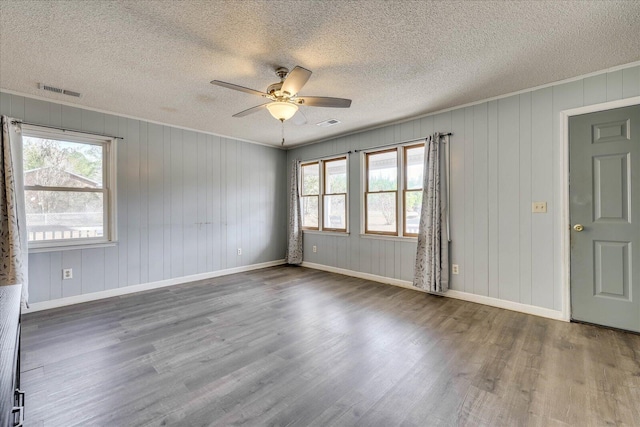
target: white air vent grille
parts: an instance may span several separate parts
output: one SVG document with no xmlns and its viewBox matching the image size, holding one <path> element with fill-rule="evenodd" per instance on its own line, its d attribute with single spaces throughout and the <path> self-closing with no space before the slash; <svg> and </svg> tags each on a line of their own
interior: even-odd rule
<svg viewBox="0 0 640 427">
<path fill-rule="evenodd" d="M 340 123 L 342 123 L 339 120 L 335 119 L 329 119 L 322 122 L 318 123 L 317 122 L 317 126 L 323 127 L 327 127 L 339 124 Z"/>
<path fill-rule="evenodd" d="M 70 96 L 76 97 L 80 97 L 82 95 L 78 92 L 73 91 L 69 90 L 66 90 L 66 88 L 63 92 L 63 94 Z"/>
<path fill-rule="evenodd" d="M 38 88 L 44 90 L 50 91 L 56 93 L 62 94 L 75 97 L 81 97 L 81 93 L 65 89 L 59 88 L 41 83 L 39 83 Z"/>
<path fill-rule="evenodd" d="M 63 89 L 58 88 L 40 83 L 39 85 L 39 89 L 45 90 L 57 93 L 63 93 Z"/>
</svg>

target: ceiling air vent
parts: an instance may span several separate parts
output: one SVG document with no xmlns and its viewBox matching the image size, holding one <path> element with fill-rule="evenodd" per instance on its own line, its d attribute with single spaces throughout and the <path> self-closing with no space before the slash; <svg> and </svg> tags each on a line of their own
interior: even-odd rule
<svg viewBox="0 0 640 427">
<path fill-rule="evenodd" d="M 39 85 L 39 89 L 45 90 L 57 93 L 63 93 L 63 89 L 58 88 L 40 83 Z"/>
<path fill-rule="evenodd" d="M 70 96 L 76 97 L 80 97 L 82 95 L 78 92 L 73 91 L 69 90 L 65 90 L 67 89 L 63 90 L 63 94 Z"/>
<path fill-rule="evenodd" d="M 329 119 L 322 122 L 318 123 L 317 122 L 317 126 L 324 127 L 329 127 L 341 123 L 339 120 L 335 119 Z"/>
<path fill-rule="evenodd" d="M 50 91 L 56 93 L 62 94 L 75 97 L 79 97 L 82 95 L 78 92 L 72 91 L 71 90 L 63 89 L 48 85 L 39 82 L 38 87 L 40 89 Z"/>
</svg>

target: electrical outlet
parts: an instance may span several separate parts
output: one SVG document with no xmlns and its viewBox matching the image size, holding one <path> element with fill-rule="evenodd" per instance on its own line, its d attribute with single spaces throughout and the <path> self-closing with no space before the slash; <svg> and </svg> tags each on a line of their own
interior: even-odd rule
<svg viewBox="0 0 640 427">
<path fill-rule="evenodd" d="M 546 213 L 547 211 L 547 202 L 533 202 L 532 205 L 532 212 L 535 213 Z"/>
<path fill-rule="evenodd" d="M 71 268 L 67 268 L 69 269 L 63 269 L 62 272 L 63 280 L 72 279 L 73 277 L 73 272 Z"/>
<path fill-rule="evenodd" d="M 238 256 L 242 255 L 242 250 L 243 249 L 239 248 L 237 250 L 237 255 L 240 255 Z"/>
<path fill-rule="evenodd" d="M 455 264 L 452 264 L 452 274 L 456 275 L 459 274 L 459 265 Z"/>
<path fill-rule="evenodd" d="M 315 245 L 314 244 L 312 248 L 313 252 L 313 253 L 317 253 L 317 246 Z"/>
</svg>

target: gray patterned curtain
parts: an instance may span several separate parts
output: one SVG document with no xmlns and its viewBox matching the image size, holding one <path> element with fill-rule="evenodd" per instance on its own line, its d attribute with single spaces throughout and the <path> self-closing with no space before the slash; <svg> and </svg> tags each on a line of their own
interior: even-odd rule
<svg viewBox="0 0 640 427">
<path fill-rule="evenodd" d="M 302 223 L 300 207 L 299 182 L 298 179 L 300 162 L 297 160 L 293 160 L 291 170 L 289 196 L 290 194 L 289 205 L 288 243 L 286 258 L 287 264 L 301 264 L 303 261 L 303 242 Z"/>
<path fill-rule="evenodd" d="M 12 119 L 2 115 L 1 120 L 2 130 L 0 136 L 0 286 L 22 284 L 22 301 L 24 307 L 28 305 L 28 281 L 27 277 L 28 269 L 27 235 L 23 177 L 21 124 L 12 124 Z"/>
<path fill-rule="evenodd" d="M 413 285 L 430 292 L 443 292 L 448 289 L 449 281 L 449 270 L 447 224 L 447 217 L 446 212 L 447 208 L 446 185 L 441 185 L 441 176 L 444 153 L 440 148 L 440 134 L 436 133 L 426 139 L 422 206 L 418 237 L 415 274 Z"/>
</svg>

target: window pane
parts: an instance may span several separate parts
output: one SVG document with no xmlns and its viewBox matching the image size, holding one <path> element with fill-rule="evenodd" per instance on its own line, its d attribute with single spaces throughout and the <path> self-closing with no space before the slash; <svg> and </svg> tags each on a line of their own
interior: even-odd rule
<svg viewBox="0 0 640 427">
<path fill-rule="evenodd" d="M 102 171 L 103 146 L 97 145 L 24 136 L 23 141 L 24 168 L 25 186 L 71 187 L 78 188 L 102 188 L 103 169 Z"/>
<path fill-rule="evenodd" d="M 346 230 L 346 195 L 328 195 L 324 197 L 323 216 L 324 214 L 323 225 L 324 228 Z"/>
<path fill-rule="evenodd" d="M 367 206 L 366 205 L 367 213 L 367 231 L 388 232 L 396 233 L 396 202 L 397 192 L 389 192 L 387 193 L 368 193 L 366 198 Z"/>
<path fill-rule="evenodd" d="M 414 147 L 406 149 L 406 176 L 407 189 L 421 189 L 423 186 L 424 153 L 424 146 L 420 147 Z"/>
<path fill-rule="evenodd" d="M 420 220 L 420 216 L 422 204 L 422 197 L 423 193 L 422 189 L 417 191 L 407 191 L 405 194 L 405 234 L 418 234 L 418 229 Z"/>
<path fill-rule="evenodd" d="M 325 174 L 326 172 L 325 181 L 326 183 L 325 194 L 346 193 L 347 191 L 347 174 L 346 167 L 347 163 L 345 158 L 340 160 L 330 161 L 325 161 Z"/>
<path fill-rule="evenodd" d="M 301 198 L 302 206 L 302 226 L 309 228 L 318 228 L 318 196 L 307 196 Z"/>
<path fill-rule="evenodd" d="M 302 190 L 302 195 L 315 195 L 319 194 L 319 163 L 313 163 L 315 164 L 302 165 Z"/>
<path fill-rule="evenodd" d="M 387 152 L 367 154 L 368 166 L 368 191 L 372 192 L 379 191 L 393 191 L 397 189 L 397 150 Z"/>
<path fill-rule="evenodd" d="M 50 191 L 33 191 L 27 190 L 25 194 L 28 240 L 33 241 L 102 237 L 104 230 L 103 220 L 104 216 L 103 194 L 96 192 Z"/>
</svg>

